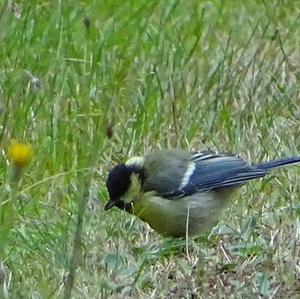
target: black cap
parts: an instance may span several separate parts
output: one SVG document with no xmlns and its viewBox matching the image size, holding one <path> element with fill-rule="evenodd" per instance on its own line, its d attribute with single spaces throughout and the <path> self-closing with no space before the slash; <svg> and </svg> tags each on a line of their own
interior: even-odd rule
<svg viewBox="0 0 300 299">
<path fill-rule="evenodd" d="M 130 186 L 131 182 L 130 176 L 132 172 L 132 170 L 128 168 L 125 164 L 118 164 L 111 170 L 108 176 L 106 183 L 109 195 L 109 200 L 107 204 L 105 206 L 105 210 L 107 210 L 111 208 L 121 201 L 121 198 L 128 190 Z"/>
</svg>

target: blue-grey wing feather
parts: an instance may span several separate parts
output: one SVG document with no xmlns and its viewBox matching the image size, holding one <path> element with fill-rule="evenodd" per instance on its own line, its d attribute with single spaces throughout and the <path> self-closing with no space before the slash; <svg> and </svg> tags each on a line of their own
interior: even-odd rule
<svg viewBox="0 0 300 299">
<path fill-rule="evenodd" d="M 196 192 L 217 191 L 223 188 L 234 187 L 240 186 L 252 179 L 265 176 L 268 172 L 268 170 L 249 165 L 240 157 L 228 154 L 219 154 L 209 151 L 196 153 L 192 157 L 191 161 L 195 163 L 195 168 L 187 184 L 180 189 L 169 192 L 161 195 L 167 198 L 180 197 L 192 194 Z"/>
</svg>

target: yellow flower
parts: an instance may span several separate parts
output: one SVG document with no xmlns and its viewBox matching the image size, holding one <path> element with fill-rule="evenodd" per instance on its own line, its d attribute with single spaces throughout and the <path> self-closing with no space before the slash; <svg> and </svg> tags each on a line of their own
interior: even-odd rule
<svg viewBox="0 0 300 299">
<path fill-rule="evenodd" d="M 31 161 L 33 154 L 33 150 L 31 146 L 31 145 L 24 143 L 19 142 L 15 140 L 13 140 L 10 144 L 8 148 L 8 155 L 13 164 L 18 167 L 25 167 Z"/>
</svg>

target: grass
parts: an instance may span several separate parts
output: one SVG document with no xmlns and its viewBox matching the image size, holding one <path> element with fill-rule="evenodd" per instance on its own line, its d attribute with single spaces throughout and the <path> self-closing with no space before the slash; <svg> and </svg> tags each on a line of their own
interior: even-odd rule
<svg viewBox="0 0 300 299">
<path fill-rule="evenodd" d="M 11 215 L 1 228 L 0 282 L 2 297 L 11 298 L 300 298 L 300 275 L 299 168 L 295 167 L 278 171 L 264 180 L 251 183 L 243 188 L 212 233 L 185 246 L 185 241 L 164 239 L 139 220 L 120 211 L 104 212 L 103 208 L 107 198 L 105 180 L 110 167 L 130 156 L 148 152 L 155 148 L 176 147 L 236 152 L 253 162 L 279 157 L 299 154 L 300 145 L 299 72 L 299 19 L 300 5 L 295 1 L 187 1 L 108 1 L 80 1 L 79 2 L 55 1 L 2 2 L 0 9 L 1 40 L 0 67 L 1 183 L 1 210 Z M 12 185 L 6 149 L 12 138 L 28 141 L 34 148 L 34 157 L 17 185 Z"/>
</svg>

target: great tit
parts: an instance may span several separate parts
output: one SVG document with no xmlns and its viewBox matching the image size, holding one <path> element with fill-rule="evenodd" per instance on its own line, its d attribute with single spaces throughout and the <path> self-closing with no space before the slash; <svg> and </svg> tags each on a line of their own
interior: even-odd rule
<svg viewBox="0 0 300 299">
<path fill-rule="evenodd" d="M 148 224 L 156 231 L 162 235 L 175 237 L 194 236 L 207 232 L 217 223 L 221 213 L 228 205 L 230 197 L 235 190 L 250 180 L 263 177 L 273 169 L 285 165 L 300 162 L 300 156 L 285 158 L 254 165 L 250 165 L 237 155 L 218 153 L 212 151 L 194 152 L 176 149 L 169 150 L 158 150 L 143 157 L 135 157 L 130 159 L 124 164 L 119 164 L 112 168 L 108 176 L 106 183 L 109 195 L 109 200 L 105 206 L 105 211 L 115 206 L 137 216 Z"/>
</svg>

